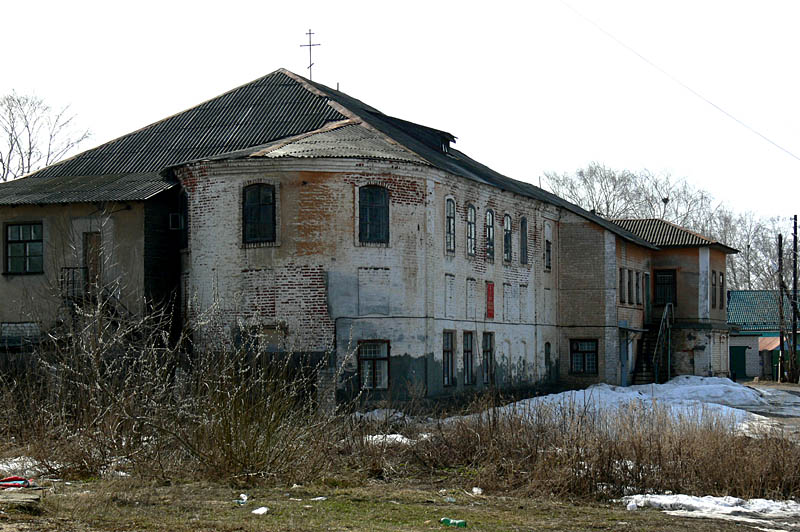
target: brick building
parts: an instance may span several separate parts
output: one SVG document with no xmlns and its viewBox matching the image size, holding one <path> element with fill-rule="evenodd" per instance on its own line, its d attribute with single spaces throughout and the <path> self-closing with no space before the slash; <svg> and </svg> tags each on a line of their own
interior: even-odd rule
<svg viewBox="0 0 800 532">
<path fill-rule="evenodd" d="M 532 185 L 502 176 L 453 148 L 454 135 L 389 116 L 342 93 L 281 69 L 193 108 L 0 187 L 0 220 L 4 225 L 4 274 L 0 284 L 0 297 L 14 303 L 0 308 L 0 322 L 9 337 L 52 328 L 62 318 L 63 301 L 94 284 L 132 312 L 144 311 L 143 301 L 180 300 L 181 320 L 214 307 L 223 318 L 223 334 L 232 338 L 248 335 L 275 351 L 311 354 L 329 363 L 323 375 L 343 400 L 363 389 L 371 399 L 447 398 L 492 386 L 504 389 L 529 388 L 558 382 L 581 387 L 596 381 L 628 384 L 651 323 L 649 296 L 664 252 L 656 241 L 622 224 L 615 224 Z M 724 272 L 724 261 L 714 255 L 716 271 Z M 705 271 L 701 248 L 698 276 Z"/>
</svg>

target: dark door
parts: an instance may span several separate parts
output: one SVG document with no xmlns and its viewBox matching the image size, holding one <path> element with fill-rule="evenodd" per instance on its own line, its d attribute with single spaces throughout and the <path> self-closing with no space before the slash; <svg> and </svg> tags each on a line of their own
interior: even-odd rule
<svg viewBox="0 0 800 532">
<path fill-rule="evenodd" d="M 729 346 L 730 360 L 730 369 L 737 379 L 741 379 L 746 377 L 746 347 L 742 346 Z"/>
<path fill-rule="evenodd" d="M 84 266 L 86 273 L 86 290 L 88 295 L 93 296 L 97 296 L 101 283 L 101 267 L 102 263 L 101 256 L 101 232 L 85 232 L 83 235 L 83 256 Z"/>
</svg>

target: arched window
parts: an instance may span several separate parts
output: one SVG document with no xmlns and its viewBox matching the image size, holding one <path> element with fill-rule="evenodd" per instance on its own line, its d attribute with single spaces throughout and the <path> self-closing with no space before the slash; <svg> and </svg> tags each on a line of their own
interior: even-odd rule
<svg viewBox="0 0 800 532">
<path fill-rule="evenodd" d="M 446 252 L 455 252 L 455 202 L 451 197 L 446 200 L 446 217 L 445 230 L 446 228 L 445 242 Z"/>
<path fill-rule="evenodd" d="M 522 217 L 520 223 L 520 264 L 528 264 L 528 250 L 527 219 L 524 217 Z"/>
<path fill-rule="evenodd" d="M 243 239 L 244 243 L 275 242 L 276 236 L 275 186 L 268 184 L 254 184 L 244 188 L 243 201 Z"/>
<path fill-rule="evenodd" d="M 474 257 L 476 250 L 476 210 L 473 204 L 469 204 L 467 208 L 467 233 L 466 237 L 467 245 L 467 254 Z"/>
<path fill-rule="evenodd" d="M 486 214 L 485 223 L 485 237 L 486 255 L 487 259 L 494 260 L 494 214 L 492 210 L 487 210 Z"/>
<path fill-rule="evenodd" d="M 389 194 L 388 189 L 375 185 L 359 187 L 359 241 L 363 243 L 389 243 Z"/>
<path fill-rule="evenodd" d="M 507 214 L 503 218 L 504 242 L 504 260 L 508 262 L 512 261 L 512 232 L 511 217 Z"/>
</svg>

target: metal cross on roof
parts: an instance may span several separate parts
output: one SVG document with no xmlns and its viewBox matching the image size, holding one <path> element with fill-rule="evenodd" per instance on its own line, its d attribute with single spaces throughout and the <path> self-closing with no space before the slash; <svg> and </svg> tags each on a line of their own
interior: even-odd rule
<svg viewBox="0 0 800 532">
<path fill-rule="evenodd" d="M 308 35 L 308 44 L 299 45 L 302 47 L 309 47 L 309 63 L 308 67 L 309 73 L 309 79 L 312 80 L 312 68 L 313 64 L 312 59 L 312 47 L 321 45 L 317 43 L 312 44 L 312 35 L 315 34 L 311 32 L 311 29 L 305 34 Z"/>
</svg>

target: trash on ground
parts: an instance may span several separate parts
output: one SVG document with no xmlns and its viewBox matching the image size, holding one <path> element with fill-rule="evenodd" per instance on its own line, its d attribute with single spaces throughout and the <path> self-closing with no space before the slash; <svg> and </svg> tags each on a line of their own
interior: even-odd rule
<svg viewBox="0 0 800 532">
<path fill-rule="evenodd" d="M 315 497 L 310 499 L 310 501 L 323 501 L 327 500 L 327 497 L 325 496 L 318 496 L 320 497 Z"/>
<path fill-rule="evenodd" d="M 299 498 L 290 497 L 289 499 L 290 501 L 301 502 L 302 500 L 303 499 Z"/>
<path fill-rule="evenodd" d="M 0 479 L 0 488 L 27 488 L 35 485 L 33 480 L 18 476 L 11 476 Z"/>
<path fill-rule="evenodd" d="M 247 494 L 242 493 L 239 497 L 235 502 L 240 505 L 243 505 L 247 503 L 248 499 L 249 498 Z"/>
<path fill-rule="evenodd" d="M 453 497 L 452 497 L 449 496 L 444 498 L 444 501 L 450 503 L 455 503 L 456 501 L 457 500 Z"/>
<path fill-rule="evenodd" d="M 473 487 L 472 490 L 472 494 L 476 496 L 484 495 L 483 494 L 483 489 L 479 487 Z"/>
<path fill-rule="evenodd" d="M 263 506 L 253 510 L 250 512 L 257 515 L 261 515 L 265 514 L 269 511 L 269 507 Z"/>
<path fill-rule="evenodd" d="M 446 526 L 449 526 L 461 528 L 466 528 L 467 524 L 465 520 L 457 519 L 453 519 L 446 517 L 440 518 L 440 523 Z"/>
</svg>

